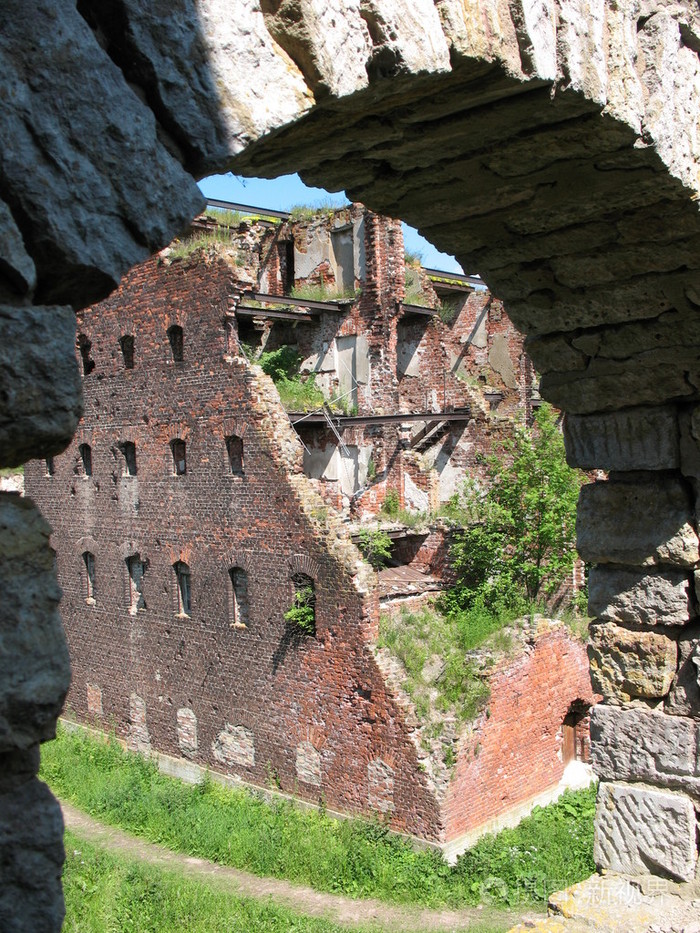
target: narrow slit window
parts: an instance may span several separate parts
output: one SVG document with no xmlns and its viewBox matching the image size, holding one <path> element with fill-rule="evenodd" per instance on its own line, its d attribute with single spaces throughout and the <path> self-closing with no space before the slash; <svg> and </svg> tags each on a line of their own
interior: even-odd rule
<svg viewBox="0 0 700 933">
<path fill-rule="evenodd" d="M 79 450 L 81 469 L 84 476 L 92 476 L 92 454 L 90 445 L 85 443 L 79 446 Z"/>
<path fill-rule="evenodd" d="M 230 569 L 229 573 L 231 586 L 231 623 L 233 627 L 243 629 L 248 627 L 249 620 L 248 575 L 246 571 L 238 566 Z"/>
<path fill-rule="evenodd" d="M 229 469 L 231 473 L 239 475 L 243 473 L 243 441 L 241 437 L 237 435 L 231 435 L 226 438 L 226 445 Z"/>
<path fill-rule="evenodd" d="M 136 450 L 134 442 L 124 442 L 121 446 L 121 448 L 124 460 L 123 469 L 123 475 L 133 476 L 137 476 Z"/>
<path fill-rule="evenodd" d="M 144 563 L 138 554 L 127 558 L 127 566 L 129 582 L 129 594 L 130 612 L 134 615 L 137 611 L 146 609 L 146 602 L 144 596 L 144 580 L 145 570 Z"/>
<path fill-rule="evenodd" d="M 84 588 L 86 601 L 89 603 L 94 603 L 96 590 L 95 587 L 95 557 L 91 552 L 87 551 L 83 553 L 84 573 L 84 579 L 85 583 Z"/>
<path fill-rule="evenodd" d="M 186 444 L 184 440 L 176 439 L 171 442 L 171 447 L 173 459 L 173 470 L 176 476 L 185 475 L 187 471 L 186 454 Z"/>
<path fill-rule="evenodd" d="M 120 343 L 125 369 L 134 369 L 134 337 L 131 335 L 123 335 L 120 339 Z"/>
<path fill-rule="evenodd" d="M 83 375 L 86 376 L 90 374 L 95 368 L 95 363 L 90 354 L 92 344 L 87 335 L 81 333 L 78 337 L 78 347 L 81 358 L 83 369 Z"/>
<path fill-rule="evenodd" d="M 184 360 L 184 344 L 183 329 L 178 325 L 172 325 L 167 332 L 172 354 L 173 361 L 180 362 Z"/>
<path fill-rule="evenodd" d="M 189 616 L 191 613 L 191 585 L 190 570 L 187 564 L 183 562 L 179 562 L 174 565 L 176 580 L 177 610 L 178 615 L 185 615 Z"/>
<path fill-rule="evenodd" d="M 54 458 L 50 456 L 45 459 L 45 476 L 53 476 L 55 472 L 55 467 Z"/>
</svg>

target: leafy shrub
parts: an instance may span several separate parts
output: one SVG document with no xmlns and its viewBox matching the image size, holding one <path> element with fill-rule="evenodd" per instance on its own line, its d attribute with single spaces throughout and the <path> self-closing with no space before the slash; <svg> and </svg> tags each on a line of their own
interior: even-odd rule
<svg viewBox="0 0 700 933">
<path fill-rule="evenodd" d="M 499 452 L 484 459 L 488 481 L 483 489 L 471 481 L 465 485 L 460 502 L 452 505 L 453 513 L 460 511 L 471 525 L 455 535 L 451 556 L 458 581 L 444 604 L 452 610 L 469 610 L 479 599 L 498 614 L 505 608 L 515 616 L 545 593 L 556 588 L 573 566 L 575 558 L 575 529 L 576 507 L 583 474 L 567 466 L 562 435 L 551 407 L 546 405 L 539 408 L 533 428 L 516 427 L 513 438 L 503 443 Z"/>
<path fill-rule="evenodd" d="M 312 586 L 303 586 L 295 592 L 291 607 L 284 615 L 284 620 L 305 635 L 315 635 L 315 594 Z"/>
<path fill-rule="evenodd" d="M 358 546 L 363 556 L 376 571 L 386 565 L 391 557 L 392 543 L 390 536 L 381 530 L 362 530 L 358 536 Z"/>
</svg>

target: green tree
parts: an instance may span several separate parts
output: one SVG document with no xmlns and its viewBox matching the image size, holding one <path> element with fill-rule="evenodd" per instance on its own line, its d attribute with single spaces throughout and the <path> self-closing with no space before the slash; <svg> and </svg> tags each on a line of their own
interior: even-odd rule
<svg viewBox="0 0 700 933">
<path fill-rule="evenodd" d="M 445 607 L 451 610 L 468 610 L 478 603 L 490 609 L 519 611 L 559 584 L 572 567 L 575 559 L 575 523 L 578 494 L 584 478 L 582 473 L 569 467 L 566 462 L 563 439 L 551 406 L 543 405 L 537 413 L 534 427 L 516 426 L 512 439 L 504 442 L 498 452 L 484 458 L 487 482 L 482 487 L 473 481 L 467 482 L 459 503 L 466 525 L 455 537 L 451 555 L 458 582 L 445 599 Z"/>
</svg>

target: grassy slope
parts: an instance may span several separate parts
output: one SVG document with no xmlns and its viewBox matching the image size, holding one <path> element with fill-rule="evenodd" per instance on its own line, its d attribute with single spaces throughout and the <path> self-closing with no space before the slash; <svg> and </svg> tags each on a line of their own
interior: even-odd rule
<svg viewBox="0 0 700 933">
<path fill-rule="evenodd" d="M 177 873 L 108 853 L 67 831 L 65 841 L 67 855 L 63 879 L 66 902 L 64 933 L 172 933 L 305 933 L 350 933 L 349 928 L 341 927 L 326 920 L 303 917 L 268 902 L 241 897 L 226 892 L 220 883 L 194 880 Z"/>
<path fill-rule="evenodd" d="M 586 877 L 594 868 L 592 856 L 594 792 L 568 793 L 558 805 L 538 810 L 517 828 L 483 840 L 451 869 L 435 852 L 414 850 L 405 840 L 389 835 L 381 825 L 357 820 L 336 820 L 322 813 L 303 811 L 284 801 L 270 804 L 244 790 L 229 790 L 209 781 L 194 787 L 159 774 L 154 764 L 122 750 L 116 742 L 106 743 L 81 733 L 60 731 L 57 741 L 43 745 L 42 774 L 56 793 L 103 821 L 173 849 L 264 875 L 284 878 L 322 890 L 356 896 L 374 896 L 389 902 L 415 903 L 430 906 L 462 906 L 478 904 L 484 891 L 494 904 L 533 903 L 557 889 Z M 500 879 L 494 890 L 493 877 Z"/>
</svg>

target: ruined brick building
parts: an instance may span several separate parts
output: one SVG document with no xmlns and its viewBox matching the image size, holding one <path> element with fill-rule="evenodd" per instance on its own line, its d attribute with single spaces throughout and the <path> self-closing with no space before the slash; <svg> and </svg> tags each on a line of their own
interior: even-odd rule
<svg viewBox="0 0 700 933">
<path fill-rule="evenodd" d="M 490 682 L 490 704 L 464 729 L 451 722 L 431 747 L 387 653 L 377 648 L 379 615 L 435 589 L 444 575 L 448 530 L 434 515 L 497 435 L 507 431 L 516 410 L 531 414 L 534 376 L 518 335 L 498 302 L 469 277 L 432 275 L 405 262 L 400 224 L 355 206 L 301 221 L 247 220 L 228 231 L 204 217 L 195 224 L 206 245 L 193 253 L 175 246 L 132 271 L 109 300 L 79 314 L 79 351 L 86 410 L 72 445 L 61 456 L 27 465 L 26 486 L 51 523 L 74 675 L 68 704 L 79 719 L 115 729 L 136 748 L 164 752 L 257 785 L 270 785 L 345 813 L 383 813 L 394 828 L 457 850 L 486 827 L 552 795 L 569 760 L 586 756 L 587 709 L 593 700 L 584 648 L 562 627 L 536 622 L 519 633 L 513 656 L 498 656 L 484 676 Z M 326 397 L 342 400 L 313 412 L 285 412 L 274 384 L 248 357 L 291 345 Z M 392 527 L 394 566 L 377 578 L 353 543 L 353 532 L 376 517 L 390 492 L 409 510 L 426 513 L 418 529 Z M 311 594 L 312 632 L 303 634 L 284 619 L 301 591 Z M 320 290 L 323 298 L 289 297 L 290 287 Z"/>
</svg>

